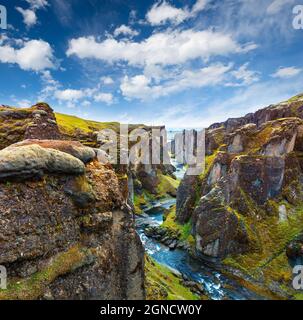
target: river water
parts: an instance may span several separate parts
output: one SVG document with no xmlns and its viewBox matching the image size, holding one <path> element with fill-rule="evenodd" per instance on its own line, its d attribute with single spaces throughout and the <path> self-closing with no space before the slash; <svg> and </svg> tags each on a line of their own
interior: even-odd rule
<svg viewBox="0 0 303 320">
<path fill-rule="evenodd" d="M 186 250 L 179 249 L 171 250 L 166 246 L 149 237 L 144 234 L 144 229 L 149 226 L 161 225 L 163 222 L 163 217 L 164 211 L 176 203 L 176 199 L 172 198 L 168 198 L 168 199 L 152 202 L 143 215 L 136 218 L 137 231 L 145 248 L 147 254 L 154 258 L 157 262 L 177 271 L 185 276 L 190 280 L 202 284 L 209 297 L 214 300 L 228 299 L 235 300 L 244 300 L 263 299 L 260 296 L 238 284 L 236 281 L 227 277 L 199 260 L 192 258 Z M 185 172 L 183 166 L 173 162 L 172 164 L 177 168 L 176 176 L 181 180 Z"/>
</svg>

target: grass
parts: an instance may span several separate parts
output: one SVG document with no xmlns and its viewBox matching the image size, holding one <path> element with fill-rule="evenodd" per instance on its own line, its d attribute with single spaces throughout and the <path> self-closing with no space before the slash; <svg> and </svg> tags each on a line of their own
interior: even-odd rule
<svg viewBox="0 0 303 320">
<path fill-rule="evenodd" d="M 194 294 L 187 288 L 180 283 L 181 279 L 171 272 L 169 268 L 159 264 L 150 257 L 146 255 L 145 262 L 145 279 L 147 295 L 147 300 L 199 300 L 200 297 Z"/>
<path fill-rule="evenodd" d="M 111 129 L 118 132 L 120 124 L 117 122 L 99 122 L 88 120 L 82 119 L 75 116 L 62 114 L 60 113 L 55 113 L 56 118 L 59 128 L 63 133 L 71 135 L 75 133 L 75 131 L 80 129 L 82 132 L 87 133 L 101 130 L 106 129 Z"/>
</svg>

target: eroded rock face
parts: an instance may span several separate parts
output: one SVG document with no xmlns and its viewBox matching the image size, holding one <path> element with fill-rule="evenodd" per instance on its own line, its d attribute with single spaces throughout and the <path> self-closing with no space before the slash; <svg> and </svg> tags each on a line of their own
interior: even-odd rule
<svg viewBox="0 0 303 320">
<path fill-rule="evenodd" d="M 26 139 L 52 139 L 56 140 L 61 138 L 61 137 L 54 113 L 50 106 L 44 103 L 40 103 L 32 107 L 33 111 L 32 112 L 32 122 L 27 126 L 26 131 L 24 137 Z"/>
<path fill-rule="evenodd" d="M 206 131 L 206 139 L 207 143 L 206 154 L 208 155 L 206 172 L 194 178 L 186 176 L 180 185 L 177 195 L 177 207 L 176 211 L 177 219 L 180 223 L 192 222 L 192 233 L 195 238 L 197 253 L 214 258 L 223 258 L 230 254 L 240 254 L 260 250 L 259 240 L 262 235 L 258 234 L 258 223 L 262 223 L 263 219 L 274 216 L 277 223 L 288 223 L 291 212 L 289 207 L 303 204 L 303 162 L 302 158 L 303 142 L 303 96 L 287 102 L 266 108 L 242 118 L 230 119 L 223 123 L 215 124 Z M 214 142 L 215 135 L 220 143 L 217 146 Z"/>
<path fill-rule="evenodd" d="M 197 176 L 186 175 L 185 176 L 177 190 L 177 208 L 176 210 L 177 218 L 180 223 L 184 223 L 188 222 L 192 215 L 193 210 L 195 206 L 196 196 L 196 190 Z"/>
<path fill-rule="evenodd" d="M 29 108 L 24 109 L 0 106 L 0 150 L 14 143 L 27 139 L 61 139 L 61 135 L 53 111 L 50 106 L 44 103 L 39 103 Z"/>
<path fill-rule="evenodd" d="M 117 176 L 109 165 L 103 165 L 95 159 L 89 161 L 89 157 L 95 154 L 94 149 L 88 150 L 80 144 L 55 141 L 27 141 L 16 146 L 12 146 L 0 152 L 0 264 L 6 266 L 9 278 L 13 282 L 18 280 L 19 286 L 14 286 L 0 293 L 0 299 L 141 299 L 145 298 L 144 285 L 144 250 L 135 229 L 132 214 L 128 209 L 121 193 Z"/>
<path fill-rule="evenodd" d="M 285 167 L 285 159 L 278 157 L 269 157 L 243 156 L 236 158 L 232 161 L 229 174 L 230 187 L 231 197 L 238 187 L 246 193 L 248 193 L 255 202 L 259 204 L 264 204 L 269 198 L 273 198 L 281 192 L 284 177 Z"/>
<path fill-rule="evenodd" d="M 226 206 L 225 199 L 220 188 L 215 187 L 206 195 L 201 198 L 193 214 L 193 222 L 195 227 L 196 243 L 196 247 L 198 251 L 206 256 L 216 258 L 223 257 L 228 253 L 235 253 L 245 252 L 248 248 L 249 241 L 247 233 L 244 227 L 234 211 L 230 207 Z"/>
</svg>

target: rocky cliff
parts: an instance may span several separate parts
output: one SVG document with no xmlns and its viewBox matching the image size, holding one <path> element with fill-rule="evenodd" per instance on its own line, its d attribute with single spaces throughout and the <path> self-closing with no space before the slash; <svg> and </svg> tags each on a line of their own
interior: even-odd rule
<svg viewBox="0 0 303 320">
<path fill-rule="evenodd" d="M 0 299 L 141 299 L 145 298 L 144 281 L 144 251 L 134 227 L 133 215 L 126 203 L 126 199 L 120 187 L 118 177 L 110 165 L 98 162 L 96 150 L 85 146 L 77 141 L 67 141 L 59 140 L 62 136 L 52 111 L 47 104 L 39 104 L 29 109 L 0 108 L 0 191 L 0 264 L 6 266 L 8 273 L 8 289 L 0 291 Z"/>
<path fill-rule="evenodd" d="M 300 248 L 300 235 L 303 231 L 303 100 L 303 95 L 299 95 L 285 102 L 265 108 L 241 118 L 230 119 L 223 123 L 211 125 L 206 132 L 206 171 L 199 176 L 185 176 L 178 190 L 176 216 L 180 223 L 191 223 L 195 244 L 196 254 L 204 258 L 219 259 L 225 264 L 227 270 L 235 270 L 251 277 L 262 286 L 282 296 L 296 295 L 291 289 L 292 263 L 303 254 Z M 296 254 L 288 248 L 293 247 L 296 242 Z"/>
</svg>

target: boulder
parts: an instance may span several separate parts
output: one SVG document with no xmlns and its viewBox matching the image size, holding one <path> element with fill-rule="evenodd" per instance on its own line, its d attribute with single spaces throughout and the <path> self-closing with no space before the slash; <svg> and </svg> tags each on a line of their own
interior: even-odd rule
<svg viewBox="0 0 303 320">
<path fill-rule="evenodd" d="M 96 151 L 92 148 L 84 146 L 80 142 L 76 141 L 53 140 L 44 140 L 32 139 L 28 139 L 17 143 L 7 148 L 14 148 L 24 146 L 33 145 L 37 145 L 43 148 L 48 149 L 54 149 L 71 155 L 80 160 L 85 164 L 91 162 L 97 156 Z M 98 154 L 99 156 L 99 150 L 101 154 L 102 153 L 99 149 Z"/>
<path fill-rule="evenodd" d="M 53 149 L 46 149 L 36 145 L 27 145 L 29 146 L 12 147 L 0 151 L 0 180 L 3 181 L 10 179 L 22 180 L 30 178 L 41 178 L 45 173 L 66 174 L 77 175 L 85 173 L 85 167 L 82 161 L 64 152 Z"/>
</svg>

